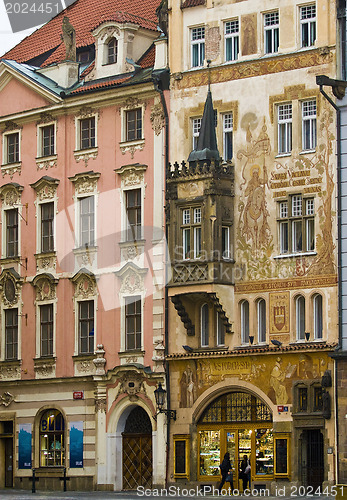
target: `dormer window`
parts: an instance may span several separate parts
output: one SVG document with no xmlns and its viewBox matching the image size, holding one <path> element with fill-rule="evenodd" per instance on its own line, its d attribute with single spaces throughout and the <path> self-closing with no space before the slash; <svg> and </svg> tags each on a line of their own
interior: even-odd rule
<svg viewBox="0 0 347 500">
<path fill-rule="evenodd" d="M 112 64 L 117 62 L 118 50 L 118 41 L 114 38 L 113 38 L 108 42 L 107 47 L 107 64 Z"/>
</svg>

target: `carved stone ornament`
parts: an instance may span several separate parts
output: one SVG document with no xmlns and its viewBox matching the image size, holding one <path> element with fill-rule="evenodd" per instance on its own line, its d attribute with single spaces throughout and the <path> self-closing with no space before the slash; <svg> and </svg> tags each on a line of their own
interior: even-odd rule
<svg viewBox="0 0 347 500">
<path fill-rule="evenodd" d="M 41 378 L 49 377 L 53 375 L 54 375 L 55 369 L 55 360 L 49 361 L 48 360 L 42 363 L 37 360 L 35 360 L 34 369 L 37 376 Z"/>
<path fill-rule="evenodd" d="M 127 143 L 123 145 L 121 143 L 120 148 L 120 149 L 123 155 L 127 152 L 130 152 L 132 160 L 134 157 L 134 153 L 135 155 L 136 150 L 142 151 L 143 150 L 145 145 L 145 141 L 143 140 L 139 141 L 141 142 L 137 142 Z"/>
<path fill-rule="evenodd" d="M 106 398 L 101 398 L 103 399 L 95 399 L 95 412 L 99 412 L 98 411 L 106 413 L 106 408 L 107 402 Z"/>
<path fill-rule="evenodd" d="M 12 365 L 8 365 L 0 366 L 0 380 L 11 380 L 20 378 L 21 374 L 20 362 L 15 363 L 17 364 Z"/>
<path fill-rule="evenodd" d="M 1 169 L 2 177 L 4 177 L 8 174 L 11 180 L 16 172 L 17 173 L 18 172 L 20 176 L 21 174 L 21 162 L 16 163 L 3 165 L 2 164 Z"/>
<path fill-rule="evenodd" d="M 86 106 L 84 106 L 80 108 L 79 113 L 75 116 L 78 118 L 87 118 L 92 116 L 95 115 L 95 111 L 92 107 Z"/>
<path fill-rule="evenodd" d="M 13 131 L 22 129 L 23 127 L 18 125 L 18 124 L 12 121 L 6 121 L 5 124 L 5 132 Z"/>
<path fill-rule="evenodd" d="M 142 277 L 138 274 L 134 272 L 131 272 L 124 276 L 124 277 L 122 281 L 121 290 L 120 288 L 121 293 L 129 293 L 131 294 L 135 292 L 139 292 L 143 290 L 143 281 Z"/>
<path fill-rule="evenodd" d="M 147 168 L 147 165 L 127 165 L 115 170 L 117 174 L 121 176 L 122 187 L 128 187 L 137 186 L 141 185 L 144 181 L 144 174 Z"/>
<path fill-rule="evenodd" d="M 77 363 L 77 368 L 78 372 L 85 373 L 87 373 L 93 371 L 92 361 L 88 360 L 84 360 Z"/>
<path fill-rule="evenodd" d="M 75 183 L 75 190 L 76 194 L 94 193 L 96 191 L 98 179 L 100 177 L 100 173 L 95 174 L 93 173 L 94 174 L 79 175 L 74 177 L 76 178 L 70 180 Z"/>
<path fill-rule="evenodd" d="M 52 114 L 51 114 L 48 112 L 43 112 L 41 113 L 40 114 L 40 119 L 35 123 L 38 125 L 46 124 L 55 121 L 55 119 Z"/>
<path fill-rule="evenodd" d="M 56 297 L 56 286 L 58 282 L 52 275 L 47 274 L 43 274 L 45 275 L 35 277 L 33 281 L 33 285 L 35 286 L 36 296 L 36 301 L 54 300 Z"/>
<path fill-rule="evenodd" d="M 56 257 L 55 253 L 53 253 L 48 255 L 46 254 L 37 254 L 35 255 L 36 259 L 36 264 L 37 272 L 51 270 L 55 271 L 56 267 Z"/>
<path fill-rule="evenodd" d="M 98 148 L 94 148 L 87 151 L 81 152 L 83 151 L 76 151 L 75 150 L 74 155 L 76 162 L 84 161 L 83 162 L 85 163 L 85 167 L 87 167 L 90 159 L 96 159 L 98 155 Z"/>
<path fill-rule="evenodd" d="M 165 117 L 161 104 L 158 103 L 151 108 L 151 112 L 150 119 L 152 124 L 152 128 L 157 136 L 159 135 L 165 124 Z"/>
<path fill-rule="evenodd" d="M 0 292 L 1 300 L 5 307 L 12 307 L 17 304 L 19 299 L 21 287 L 22 280 L 19 275 L 12 273 L 11 270 L 4 270 L 0 277 Z"/>
<path fill-rule="evenodd" d="M 124 393 L 128 394 L 130 401 L 136 401 L 138 398 L 138 394 L 142 394 L 147 396 L 146 390 L 144 384 L 145 380 L 142 374 L 129 371 L 122 376 L 120 380 L 120 384 L 118 392 L 116 398 L 117 399 L 119 395 Z"/>
<path fill-rule="evenodd" d="M 77 299 L 86 299 L 95 296 L 97 292 L 96 287 L 96 282 L 94 276 L 84 272 L 80 272 L 75 275 L 72 279 L 75 285 L 75 293 L 74 297 Z"/>
<path fill-rule="evenodd" d="M 22 192 L 24 188 L 18 184 L 16 183 L 10 183 L 5 185 L 0 188 L 0 195 L 4 209 L 6 207 L 14 207 L 14 206 L 19 204 L 21 200 L 21 192 Z"/>
<path fill-rule="evenodd" d="M 15 396 L 13 395 L 9 392 L 4 392 L 0 397 L 0 406 L 9 407 L 11 403 L 15 400 Z"/>
<path fill-rule="evenodd" d="M 105 375 L 105 371 L 106 359 L 104 358 L 105 354 L 105 352 L 103 344 L 99 344 L 97 345 L 97 349 L 95 352 L 96 357 L 92 360 L 96 368 L 96 375 Z"/>
<path fill-rule="evenodd" d="M 46 176 L 42 176 L 37 182 L 29 185 L 36 191 L 38 201 L 53 200 L 56 195 L 57 188 L 60 181 L 57 179 Z"/>
<path fill-rule="evenodd" d="M 101 30 L 100 35 L 99 35 L 101 40 L 103 41 L 106 39 L 113 37 L 114 37 L 115 34 L 118 37 L 120 37 L 120 31 L 118 27 L 114 26 L 107 26 Z"/>
<path fill-rule="evenodd" d="M 122 108 L 126 110 L 140 107 L 143 104 L 145 105 L 145 103 L 143 103 L 137 98 L 133 97 L 128 97 L 130 98 L 126 99 L 125 104 L 121 107 L 120 112 Z"/>
<path fill-rule="evenodd" d="M 50 168 L 58 167 L 57 166 L 57 156 L 55 155 L 49 158 L 37 158 L 36 160 L 37 170 L 43 170 L 43 169 L 47 170 Z"/>
</svg>

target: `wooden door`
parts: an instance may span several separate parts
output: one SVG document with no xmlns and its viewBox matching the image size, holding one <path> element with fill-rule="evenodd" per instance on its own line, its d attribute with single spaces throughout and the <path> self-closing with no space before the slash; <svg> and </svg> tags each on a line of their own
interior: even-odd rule
<svg viewBox="0 0 347 500">
<path fill-rule="evenodd" d="M 12 488 L 13 486 L 13 440 L 12 438 L 9 438 L 5 439 L 5 487 L 9 487 Z"/>
<path fill-rule="evenodd" d="M 153 470 L 152 461 L 152 436 L 149 434 L 123 434 L 123 490 L 135 490 L 138 486 L 142 486 L 146 488 L 152 488 L 152 474 Z"/>
</svg>

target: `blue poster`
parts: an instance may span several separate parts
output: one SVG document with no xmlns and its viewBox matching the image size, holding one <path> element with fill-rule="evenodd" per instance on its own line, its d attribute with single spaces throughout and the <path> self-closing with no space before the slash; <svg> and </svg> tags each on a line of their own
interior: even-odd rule
<svg viewBox="0 0 347 500">
<path fill-rule="evenodd" d="M 83 468 L 83 421 L 79 421 L 77 422 L 70 422 L 69 426 L 70 438 L 70 468 Z"/>
<path fill-rule="evenodd" d="M 32 465 L 31 457 L 32 453 L 32 424 L 19 424 L 18 450 L 18 469 L 31 469 Z"/>
</svg>

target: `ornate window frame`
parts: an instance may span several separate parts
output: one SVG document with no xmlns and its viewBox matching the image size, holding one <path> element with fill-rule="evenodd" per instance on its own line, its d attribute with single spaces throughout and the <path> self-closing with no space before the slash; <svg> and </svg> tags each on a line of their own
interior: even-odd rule
<svg viewBox="0 0 347 500">
<path fill-rule="evenodd" d="M 49 273 L 38 274 L 33 280 L 32 284 L 35 289 L 35 300 L 34 302 L 36 314 L 36 344 L 35 365 L 34 367 L 37 378 L 41 378 L 40 375 L 47 375 L 47 372 L 52 372 L 51 375 L 54 376 L 55 368 L 56 346 L 56 326 L 57 304 L 57 299 L 56 288 L 59 280 Z M 41 356 L 41 337 L 40 306 L 53 304 L 53 351 L 52 355 L 46 356 Z M 36 360 L 43 360 L 42 364 Z"/>
<path fill-rule="evenodd" d="M 54 203 L 54 214 L 58 213 L 57 205 L 58 201 L 57 190 L 60 180 L 44 176 L 30 186 L 36 191 L 36 198 L 34 202 L 36 209 L 36 250 L 35 259 L 36 257 L 37 272 L 50 270 L 55 271 L 56 263 L 56 217 L 54 217 L 53 227 L 54 241 L 54 249 L 49 252 L 42 252 L 41 243 L 41 207 L 46 203 Z"/>
<path fill-rule="evenodd" d="M 6 127 L 2 134 L 2 161 L 1 170 L 3 177 L 8 174 L 12 180 L 14 173 L 18 172 L 21 173 L 21 167 L 22 163 L 21 158 L 21 147 L 22 131 L 22 127 L 15 123 L 11 121 L 6 122 Z M 7 152 L 8 151 L 7 144 L 8 136 L 15 133 L 18 133 L 18 161 L 10 163 L 8 163 L 8 159 Z"/>
<path fill-rule="evenodd" d="M 138 362 L 144 362 L 144 311 L 146 291 L 144 282 L 148 269 L 142 269 L 132 263 L 128 263 L 119 271 L 115 273 L 121 282 L 119 291 L 120 311 L 120 352 L 121 364 L 126 363 L 128 357 L 136 357 Z M 125 312 L 126 297 L 141 297 L 141 349 L 126 351 L 126 345 Z"/>
<path fill-rule="evenodd" d="M 97 341 L 97 322 L 98 300 L 98 293 L 96 281 L 94 274 L 93 274 L 86 269 L 82 269 L 71 278 L 75 288 L 73 300 L 74 322 L 75 339 L 74 344 L 74 356 L 79 359 L 88 358 L 94 355 L 98 342 Z M 79 353 L 79 303 L 85 301 L 94 301 L 94 353 Z M 92 371 L 95 368 L 93 364 Z M 76 371 L 76 365 L 75 367 L 75 373 Z"/>
<path fill-rule="evenodd" d="M 47 115 L 42 117 L 42 118 L 37 124 L 37 154 L 36 161 L 37 169 L 40 170 L 51 168 L 57 166 L 57 121 L 52 116 L 47 114 Z M 43 155 L 42 139 L 43 129 L 49 126 L 54 126 L 54 150 L 52 154 L 48 155 Z"/>
<path fill-rule="evenodd" d="M 136 150 L 142 151 L 145 145 L 144 126 L 145 126 L 144 121 L 145 115 L 146 103 L 143 102 L 136 98 L 131 98 L 127 99 L 124 106 L 120 107 L 119 111 L 121 116 L 121 142 L 119 143 L 121 152 L 123 155 L 127 152 L 130 152 L 132 160 Z M 127 126 L 126 119 L 127 121 L 127 112 L 137 109 L 141 109 L 142 115 L 142 138 L 129 141 L 126 134 Z"/>
<path fill-rule="evenodd" d="M 99 112 L 96 111 L 89 107 L 82 107 L 77 115 L 75 115 L 75 144 L 74 157 L 77 162 L 83 160 L 85 164 L 87 168 L 89 159 L 95 159 L 98 155 L 98 123 L 100 116 Z M 95 143 L 94 147 L 89 148 L 81 149 L 81 132 L 80 134 L 81 121 L 89 118 L 94 118 L 95 122 Z"/>
<path fill-rule="evenodd" d="M 9 183 L 0 187 L 0 196 L 2 203 L 1 209 L 2 231 L 2 244 L 1 259 L 7 261 L 11 262 L 15 261 L 16 263 L 19 259 L 21 254 L 21 225 L 22 213 L 21 194 L 24 188 L 24 187 L 16 183 Z M 18 251 L 16 256 L 7 257 L 7 238 L 6 234 L 7 230 L 6 217 L 6 212 L 13 209 L 17 209 L 18 213 Z"/>
<path fill-rule="evenodd" d="M 97 248 L 96 244 L 86 247 L 81 247 L 80 234 L 80 221 L 81 217 L 80 210 L 80 200 L 85 197 L 94 196 L 94 243 L 97 243 L 98 227 L 97 219 L 99 191 L 97 190 L 98 184 L 98 180 L 101 174 L 97 172 L 90 171 L 90 172 L 77 174 L 69 179 L 74 185 L 75 191 L 73 197 L 75 208 L 75 235 L 74 233 L 75 244 L 74 253 L 77 260 L 76 263 L 78 268 L 94 266 L 97 252 Z"/>
<path fill-rule="evenodd" d="M 21 372 L 20 368 L 21 364 L 21 341 L 22 319 L 22 308 L 21 291 L 23 280 L 17 272 L 12 268 L 10 269 L 4 269 L 0 276 L 0 296 L 1 304 L 0 308 L 1 314 L 1 337 L 0 362 L 1 360 L 0 371 L 3 379 L 21 379 Z M 18 351 L 16 360 L 5 360 L 5 310 L 11 309 L 13 308 L 18 309 Z"/>
</svg>

